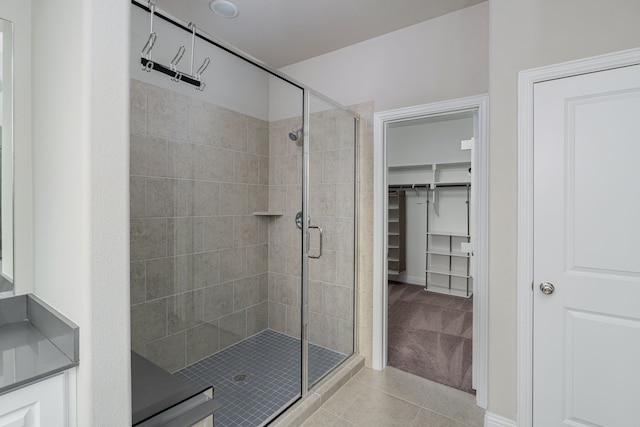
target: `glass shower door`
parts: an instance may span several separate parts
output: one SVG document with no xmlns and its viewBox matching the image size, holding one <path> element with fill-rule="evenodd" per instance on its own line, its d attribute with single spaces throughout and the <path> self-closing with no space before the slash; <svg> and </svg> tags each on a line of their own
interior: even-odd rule
<svg viewBox="0 0 640 427">
<path fill-rule="evenodd" d="M 306 297 L 305 314 L 308 342 L 307 382 L 310 387 L 354 352 L 355 253 L 356 173 L 355 160 L 357 119 L 347 112 L 310 93 L 308 100 L 308 140 L 305 146 L 308 156 L 308 179 L 307 183 L 308 207 L 307 261 L 308 271 L 308 283 L 303 288 Z"/>
</svg>

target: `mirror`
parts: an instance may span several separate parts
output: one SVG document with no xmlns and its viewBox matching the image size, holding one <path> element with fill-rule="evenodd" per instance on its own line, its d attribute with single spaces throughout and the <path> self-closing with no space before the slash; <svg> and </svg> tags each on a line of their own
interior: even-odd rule
<svg viewBox="0 0 640 427">
<path fill-rule="evenodd" d="M 13 49 L 13 23 L 0 18 L 0 149 L 0 297 L 13 296 L 13 164 Z"/>
</svg>

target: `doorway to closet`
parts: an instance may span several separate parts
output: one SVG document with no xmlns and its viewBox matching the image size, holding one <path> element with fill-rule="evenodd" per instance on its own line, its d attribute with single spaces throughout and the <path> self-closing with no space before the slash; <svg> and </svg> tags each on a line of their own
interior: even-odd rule
<svg viewBox="0 0 640 427">
<path fill-rule="evenodd" d="M 374 335 L 374 367 L 390 366 L 477 395 L 478 406 L 486 406 L 486 230 L 487 226 L 486 97 L 474 97 L 376 114 L 375 170 L 376 230 L 374 241 L 376 260 L 375 294 L 381 301 L 374 308 Z"/>
<path fill-rule="evenodd" d="M 471 259 L 471 242 L 473 231 L 471 190 L 472 186 L 472 150 L 474 139 L 474 112 L 466 111 L 393 122 L 387 125 L 386 139 L 388 204 L 387 219 L 388 338 L 387 349 L 388 365 L 470 393 L 475 393 L 472 384 L 472 339 L 473 279 Z"/>
</svg>

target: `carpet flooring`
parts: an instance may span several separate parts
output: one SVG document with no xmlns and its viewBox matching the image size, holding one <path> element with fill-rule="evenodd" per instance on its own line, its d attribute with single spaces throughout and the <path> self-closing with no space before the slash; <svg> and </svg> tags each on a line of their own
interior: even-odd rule
<svg viewBox="0 0 640 427">
<path fill-rule="evenodd" d="M 475 394 L 472 388 L 472 317 L 473 297 L 467 298 L 457 297 L 425 291 L 422 286 L 389 281 L 388 292 L 388 365 L 433 381 Z"/>
</svg>

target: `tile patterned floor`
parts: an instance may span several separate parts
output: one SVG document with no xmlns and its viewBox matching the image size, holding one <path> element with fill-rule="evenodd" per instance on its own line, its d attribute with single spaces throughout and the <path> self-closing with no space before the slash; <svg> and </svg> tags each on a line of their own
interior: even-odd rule
<svg viewBox="0 0 640 427">
<path fill-rule="evenodd" d="M 173 374 L 188 382 L 200 386 L 212 385 L 214 389 L 214 396 L 223 406 L 215 415 L 215 426 L 258 426 L 300 394 L 301 385 L 301 347 L 300 340 L 271 330 L 266 330 L 187 367 Z M 311 385 L 348 356 L 311 344 L 309 348 L 309 381 Z M 245 376 L 243 381 L 233 380 L 239 375 Z"/>
<path fill-rule="evenodd" d="M 475 405 L 475 396 L 388 366 L 384 371 L 376 371 L 365 367 L 350 380 L 301 425 L 305 427 L 345 427 L 349 426 L 380 427 L 482 427 L 484 423 L 484 410 Z"/>
</svg>

